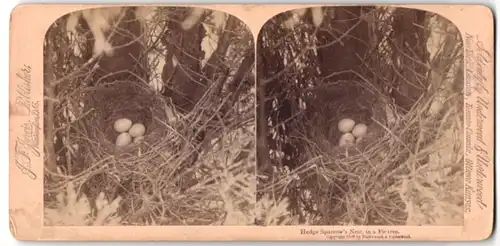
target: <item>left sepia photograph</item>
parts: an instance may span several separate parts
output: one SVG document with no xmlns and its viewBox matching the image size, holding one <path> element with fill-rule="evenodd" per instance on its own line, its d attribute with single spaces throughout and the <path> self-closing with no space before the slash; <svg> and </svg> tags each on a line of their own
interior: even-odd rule
<svg viewBox="0 0 500 246">
<path fill-rule="evenodd" d="M 253 211 L 256 199 L 255 154 L 255 97 L 254 38 L 246 25 L 236 17 L 223 12 L 203 8 L 181 7 L 129 6 L 92 8 L 66 14 L 55 21 L 46 32 L 44 43 L 44 103 L 43 107 L 44 157 L 44 226 L 103 226 L 234 225 L 254 225 Z"/>
</svg>

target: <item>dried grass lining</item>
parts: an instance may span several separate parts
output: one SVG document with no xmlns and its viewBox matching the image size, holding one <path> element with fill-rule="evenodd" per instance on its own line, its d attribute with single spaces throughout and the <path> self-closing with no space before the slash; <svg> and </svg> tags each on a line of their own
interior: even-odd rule
<svg viewBox="0 0 500 246">
<path fill-rule="evenodd" d="M 160 215 L 164 218 L 172 218 L 165 224 L 181 224 L 186 222 L 199 224 L 203 221 L 214 221 L 220 213 L 206 209 L 207 214 L 190 221 L 194 215 L 200 216 L 201 200 L 206 200 L 213 192 L 207 192 L 204 187 L 199 187 L 197 179 L 202 179 L 196 167 L 192 166 L 196 157 L 197 143 L 196 139 L 198 127 L 201 111 L 182 117 L 176 114 L 176 121 L 168 119 L 167 108 L 169 104 L 160 94 L 156 93 L 147 85 L 125 81 L 120 81 L 110 84 L 85 88 L 80 95 L 84 98 L 86 114 L 81 117 L 70 141 L 82 149 L 85 154 L 78 171 L 73 170 L 69 173 L 78 173 L 88 190 L 88 197 L 97 197 L 101 191 L 112 199 L 119 195 L 123 201 L 122 210 L 135 218 L 130 221 L 136 221 L 145 215 L 149 216 Z M 126 117 L 135 122 L 142 122 L 146 127 L 144 142 L 123 147 L 117 147 L 114 142 L 118 134 L 112 129 L 115 119 Z"/>
<path fill-rule="evenodd" d="M 328 81 L 327 87 L 320 90 L 331 97 L 320 97 L 313 105 L 322 105 L 316 115 L 306 123 L 298 123 L 295 135 L 306 147 L 300 157 L 302 164 L 293 170 L 284 170 L 274 174 L 262 192 L 272 192 L 275 202 L 285 198 L 289 203 L 288 208 L 294 217 L 284 219 L 283 223 L 306 223 L 322 225 L 419 225 L 423 224 L 458 225 L 462 222 L 463 186 L 463 117 L 462 113 L 463 95 L 452 87 L 463 83 L 462 57 L 459 32 L 449 24 L 443 24 L 452 34 L 437 47 L 444 52 L 436 54 L 432 61 L 434 71 L 429 74 L 414 74 L 427 80 L 430 86 L 407 113 L 401 113 L 385 93 L 368 81 L 371 75 L 345 70 L 355 78 L 351 81 Z M 340 134 L 337 129 L 337 122 L 346 116 L 368 124 L 369 132 L 360 144 L 348 149 L 337 147 Z M 448 149 L 449 157 L 438 157 L 444 149 Z M 395 55 L 403 57 L 408 55 L 394 49 Z M 434 102 L 442 101 L 441 108 L 437 110 Z M 381 61 L 385 57 L 370 57 L 375 61 Z M 366 65 L 370 66 L 369 59 L 365 59 Z M 388 68 L 382 72 L 392 71 Z"/>
<path fill-rule="evenodd" d="M 336 146 L 330 151 L 312 144 L 307 144 L 305 156 L 307 160 L 306 166 L 315 167 L 315 174 L 305 178 L 306 187 L 310 185 L 312 181 L 317 183 L 313 185 L 318 188 L 315 192 L 314 198 L 305 203 L 313 201 L 318 205 L 317 209 L 325 223 L 331 223 L 340 224 L 347 221 L 356 224 L 405 224 L 406 216 L 404 205 L 397 195 L 382 197 L 395 184 L 397 175 L 403 174 L 408 167 L 405 162 L 410 158 L 414 158 L 417 163 L 427 156 L 421 152 L 419 145 L 424 145 L 434 133 L 437 128 L 432 122 L 425 122 L 417 116 L 425 109 L 426 105 L 418 105 L 408 115 L 395 121 L 394 125 L 387 125 L 386 114 L 373 114 L 369 128 L 369 134 L 356 146 L 345 148 Z M 373 109 L 384 110 L 387 103 L 372 104 Z M 354 118 L 360 118 L 359 115 L 351 115 Z M 378 95 L 381 99 L 384 95 Z"/>
<path fill-rule="evenodd" d="M 44 114 L 46 166 L 44 185 L 44 207 L 46 211 L 52 209 L 56 213 L 45 217 L 45 223 L 53 224 L 54 216 L 59 225 L 89 225 L 93 223 L 79 219 L 96 218 L 102 215 L 98 204 L 102 194 L 107 200 L 120 205 L 114 212 L 120 225 L 182 225 L 233 224 L 252 223 L 250 214 L 255 198 L 254 178 L 255 154 L 253 148 L 253 98 L 245 83 L 234 84 L 242 79 L 239 75 L 247 73 L 238 66 L 228 70 L 228 74 L 210 84 L 202 97 L 188 114 L 179 116 L 175 124 L 168 120 L 166 113 L 169 97 L 160 96 L 144 85 L 142 72 L 150 72 L 152 76 L 156 74 L 157 58 L 163 58 L 160 51 L 152 53 L 156 58 L 150 59 L 144 67 L 148 71 L 125 66 L 124 70 L 95 66 L 100 57 L 86 57 L 92 52 L 86 42 L 91 42 L 82 32 L 75 36 L 68 35 L 65 28 L 67 16 L 56 21 L 49 30 L 44 47 L 45 61 L 45 106 Z M 125 115 L 135 121 L 142 119 L 147 128 L 145 143 L 118 149 L 114 144 L 116 134 L 112 129 L 112 121 Z M 183 7 L 154 9 L 155 15 L 146 25 L 147 46 L 161 45 L 156 33 L 150 33 L 167 18 L 172 22 L 183 19 L 192 10 Z M 61 194 L 66 192 L 84 207 L 75 214 L 74 199 L 64 199 Z M 228 62 L 235 58 L 242 47 L 238 43 L 228 55 Z M 195 161 L 197 145 L 206 133 L 203 149 Z M 131 78 L 135 81 L 117 81 L 107 84 L 112 78 L 122 79 Z M 65 215 L 77 217 L 77 221 L 72 223 L 65 219 Z M 98 224 L 109 224 L 100 218 Z M 105 70 L 115 71 L 106 74 Z"/>
<path fill-rule="evenodd" d="M 409 207 L 417 200 L 424 202 L 435 195 L 429 193 L 417 198 L 419 192 L 407 193 L 416 186 L 427 183 L 425 171 L 436 167 L 427 168 L 430 156 L 448 145 L 453 145 L 454 153 L 447 166 L 460 168 L 463 151 L 461 137 L 462 127 L 461 118 L 457 116 L 459 107 L 451 107 L 442 115 L 436 117 L 428 114 L 432 100 L 438 95 L 434 93 L 423 97 L 408 114 L 403 116 L 393 112 L 397 118 L 393 124 L 388 124 L 385 115 L 374 113 L 369 124 L 369 133 L 360 144 L 346 149 L 335 145 L 336 143 L 326 142 L 321 128 L 305 126 L 301 132 L 306 149 L 302 156 L 303 164 L 291 172 L 286 172 L 274 177 L 273 185 L 266 188 L 276 190 L 279 195 L 286 191 L 290 196 L 291 206 L 303 213 L 298 216 L 314 224 L 401 225 L 406 224 L 413 209 Z M 457 205 L 461 196 L 450 189 L 445 197 L 436 198 L 436 201 L 450 201 L 452 213 L 457 213 L 461 211 Z M 460 187 L 460 178 L 446 185 L 450 187 Z M 456 133 L 451 140 L 445 135 L 449 129 Z M 434 187 L 415 187 L 424 194 L 426 189 L 435 190 Z M 347 113 L 343 115 L 359 119 L 364 116 Z M 373 105 L 374 109 L 382 110 L 385 104 Z M 343 101 L 337 101 L 336 105 L 342 105 Z M 330 118 L 325 120 L 336 121 Z"/>
</svg>

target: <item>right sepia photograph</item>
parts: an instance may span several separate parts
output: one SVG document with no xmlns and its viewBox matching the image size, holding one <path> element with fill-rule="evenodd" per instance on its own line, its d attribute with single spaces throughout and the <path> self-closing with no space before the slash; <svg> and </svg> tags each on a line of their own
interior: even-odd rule
<svg viewBox="0 0 500 246">
<path fill-rule="evenodd" d="M 462 37 L 456 26 L 446 18 L 434 13 L 415 9 L 378 6 L 349 6 L 345 7 L 319 7 L 295 9 L 280 14 L 271 19 L 262 27 L 257 40 L 257 82 L 256 86 L 257 102 L 256 116 L 257 132 L 257 225 L 409 225 L 461 226 L 464 222 L 464 50 Z"/>
</svg>

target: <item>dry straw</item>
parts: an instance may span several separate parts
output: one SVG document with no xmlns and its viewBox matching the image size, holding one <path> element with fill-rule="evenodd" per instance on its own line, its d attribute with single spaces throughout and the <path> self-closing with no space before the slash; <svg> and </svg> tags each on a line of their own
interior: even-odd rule
<svg viewBox="0 0 500 246">
<path fill-rule="evenodd" d="M 416 54 L 405 53 L 401 43 L 396 42 L 400 36 L 417 34 L 390 32 L 391 28 L 400 24 L 393 8 L 378 8 L 365 15 L 360 21 L 367 21 L 374 36 L 379 37 L 367 57 L 359 57 L 363 68 L 340 71 L 316 79 L 324 82 L 316 92 L 313 106 L 316 112 L 304 120 L 289 124 L 294 130 L 288 139 L 302 143 L 304 147 L 297 158 L 299 165 L 292 169 L 285 167 L 277 168 L 259 183 L 259 194 L 267 201 L 282 209 L 281 213 L 275 213 L 261 216 L 261 224 L 367 225 L 459 225 L 463 223 L 463 93 L 461 89 L 463 82 L 463 57 L 461 35 L 454 25 L 442 17 L 427 13 L 424 26 L 419 26 L 424 32 L 427 47 L 430 52 L 429 60 L 415 60 Z M 411 108 L 401 109 L 394 103 L 386 87 L 390 81 L 382 78 L 403 78 L 411 75 L 413 81 L 421 80 L 426 87 Z M 340 134 L 336 128 L 337 121 L 346 117 L 368 124 L 369 132 L 356 146 L 348 148 L 336 147 Z M 402 75 L 397 62 L 414 58 L 412 72 Z M 333 76 L 342 74 L 349 75 L 350 80 L 334 80 Z M 426 67 L 421 73 L 415 67 Z M 377 85 L 376 80 L 384 82 Z"/>
<path fill-rule="evenodd" d="M 91 81 L 99 68 L 93 64 L 100 57 L 92 57 L 89 61 L 74 53 L 74 46 L 79 44 L 83 54 L 87 50 L 78 38 L 68 38 L 64 28 L 64 18 L 60 18 L 48 31 L 45 44 L 46 102 L 45 127 L 47 152 L 45 187 L 45 223 L 51 225 L 171 225 L 246 224 L 253 223 L 251 212 L 255 198 L 254 178 L 251 172 L 256 163 L 253 157 L 252 101 L 246 102 L 235 100 L 230 92 L 221 95 L 220 83 L 211 83 L 205 94 L 189 113 L 181 114 L 175 111 L 170 101 L 132 71 L 128 71 L 129 79 L 111 81 L 107 80 Z M 144 141 L 117 148 L 114 141 L 118 135 L 113 128 L 113 121 L 125 117 L 146 126 Z M 159 8 L 149 26 L 161 25 L 166 15 L 186 12 Z M 226 115 L 216 114 L 231 99 L 234 103 L 225 111 Z M 249 88 L 237 88 L 242 95 L 247 100 Z M 204 134 L 210 134 L 210 141 L 202 141 Z M 149 65 L 154 69 L 160 56 Z M 54 141 L 54 135 L 62 138 L 62 142 Z M 153 70 L 149 76 L 155 75 Z"/>
</svg>

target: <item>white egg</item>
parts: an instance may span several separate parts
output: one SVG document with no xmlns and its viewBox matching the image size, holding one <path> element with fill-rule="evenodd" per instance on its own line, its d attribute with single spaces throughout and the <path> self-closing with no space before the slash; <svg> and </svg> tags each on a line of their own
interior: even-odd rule
<svg viewBox="0 0 500 246">
<path fill-rule="evenodd" d="M 144 136 L 137 136 L 139 137 L 135 137 L 133 141 L 133 143 L 137 144 L 143 141 L 144 140 Z"/>
<path fill-rule="evenodd" d="M 125 132 L 119 135 L 116 140 L 116 145 L 120 147 L 126 146 L 130 144 L 132 142 L 132 138 L 130 134 Z"/>
<path fill-rule="evenodd" d="M 345 147 L 353 145 L 355 141 L 355 137 L 350 133 L 345 133 L 340 137 L 339 142 L 339 146 L 341 147 Z"/>
<path fill-rule="evenodd" d="M 132 121 L 126 118 L 122 118 L 117 120 L 114 122 L 114 130 L 119 133 L 125 132 L 129 130 L 130 129 L 132 125 Z"/>
<path fill-rule="evenodd" d="M 359 123 L 361 124 L 357 124 L 352 131 L 352 133 L 355 137 L 359 138 L 363 137 L 367 134 L 368 128 L 365 124 Z"/>
<path fill-rule="evenodd" d="M 341 120 L 340 120 L 338 124 L 338 128 L 340 132 L 344 133 L 348 133 L 349 132 L 353 129 L 355 125 L 355 121 L 349 118 L 345 118 Z"/>
<path fill-rule="evenodd" d="M 129 130 L 129 132 L 132 137 L 136 137 L 143 136 L 145 133 L 146 129 L 144 125 L 140 123 L 135 123 Z"/>
</svg>

